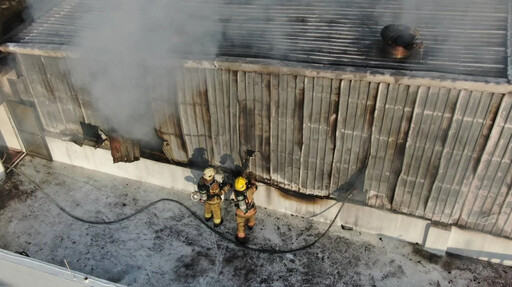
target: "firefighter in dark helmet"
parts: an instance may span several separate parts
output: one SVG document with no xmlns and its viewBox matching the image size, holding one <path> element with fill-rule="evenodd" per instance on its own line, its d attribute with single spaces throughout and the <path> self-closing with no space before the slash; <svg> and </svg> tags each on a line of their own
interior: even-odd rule
<svg viewBox="0 0 512 287">
<path fill-rule="evenodd" d="M 205 214 L 204 212 L 205 220 L 208 221 L 213 217 L 214 227 L 217 227 L 221 225 L 223 221 L 222 219 L 221 208 L 222 195 L 229 189 L 229 185 L 224 185 L 220 183 L 215 179 L 216 171 L 215 169 L 210 167 L 204 170 L 203 175 L 200 179 L 198 183 L 198 189 L 200 196 L 201 200 L 205 205 Z"/>
<path fill-rule="evenodd" d="M 253 174 L 251 172 L 247 175 L 238 177 L 235 181 L 235 189 L 234 193 L 236 201 L 236 210 L 237 232 L 236 239 L 239 243 L 244 244 L 248 242 L 248 239 L 246 235 L 245 230 L 246 226 L 251 231 L 255 224 L 255 215 L 257 211 L 256 207 L 254 203 L 254 194 L 257 190 L 257 186 L 254 177 L 249 175 Z"/>
</svg>

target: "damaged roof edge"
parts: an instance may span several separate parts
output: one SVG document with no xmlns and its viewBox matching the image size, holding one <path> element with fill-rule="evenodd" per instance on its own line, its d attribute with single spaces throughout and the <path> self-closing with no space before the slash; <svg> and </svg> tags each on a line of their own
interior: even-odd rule
<svg viewBox="0 0 512 287">
<path fill-rule="evenodd" d="M 33 44 L 11 43 L 6 43 L 1 45 L 0 46 L 0 51 L 2 52 L 16 54 L 22 54 L 43 56 L 54 57 L 71 57 L 74 55 L 67 49 L 61 45 L 45 45 L 39 44 L 35 45 Z"/>
<path fill-rule="evenodd" d="M 501 93 L 512 93 L 512 76 L 509 71 L 509 79 L 450 74 L 446 73 L 413 71 L 402 71 L 374 68 L 361 68 L 349 66 L 328 66 L 321 64 L 304 63 L 264 59 L 229 57 L 222 56 L 211 60 L 184 60 L 184 67 L 219 69 L 226 69 L 250 72 L 259 72 L 275 74 L 288 74 L 312 77 L 321 77 L 358 80 L 389 83 L 400 83 L 419 86 L 426 85 L 440 87 L 463 89 Z M 50 57 L 75 57 L 78 55 L 65 46 L 59 45 L 25 44 L 17 43 L 7 43 L 0 46 L 0 51 L 8 53 L 34 55 Z M 512 48 L 509 41 L 509 53 Z M 510 55 L 507 61 L 512 62 Z M 160 62 L 165 65 L 165 61 Z M 170 62 L 167 64 L 176 64 Z"/>
</svg>

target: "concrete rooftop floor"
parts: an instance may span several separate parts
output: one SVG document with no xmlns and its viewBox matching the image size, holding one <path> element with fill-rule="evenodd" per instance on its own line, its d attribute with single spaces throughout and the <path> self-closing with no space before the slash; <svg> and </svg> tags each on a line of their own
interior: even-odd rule
<svg viewBox="0 0 512 287">
<path fill-rule="evenodd" d="M 415 245 L 374 235 L 344 230 L 336 225 L 313 247 L 299 252 L 275 255 L 244 250 L 217 236 L 196 220 L 186 209 L 169 202 L 161 202 L 150 209 L 128 220 L 112 225 L 91 225 L 74 220 L 66 215 L 24 178 L 11 172 L 0 186 L 0 248 L 12 251 L 24 251 L 34 258 L 65 267 L 64 258 L 69 264 L 71 269 L 122 284 L 133 286 L 367 286 L 508 286 L 512 280 L 512 268 L 500 265 L 452 255 L 441 257 L 428 254 Z M 189 199 L 188 194 L 65 164 L 27 157 L 17 167 L 37 182 L 63 206 L 80 217 L 95 220 L 112 220 L 123 216 L 154 200 L 164 197 L 178 199 L 202 215 L 202 205 Z M 249 234 L 251 238 L 250 247 L 288 249 L 309 243 L 322 233 L 329 224 L 260 208 L 257 215 L 257 226 Z M 218 229 L 232 238 L 236 229 L 233 205 L 224 201 L 223 210 L 225 224 Z"/>
</svg>

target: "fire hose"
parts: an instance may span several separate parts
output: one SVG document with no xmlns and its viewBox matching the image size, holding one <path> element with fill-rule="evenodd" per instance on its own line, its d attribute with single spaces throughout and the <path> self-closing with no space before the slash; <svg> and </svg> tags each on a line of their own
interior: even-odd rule
<svg viewBox="0 0 512 287">
<path fill-rule="evenodd" d="M 238 247 L 248 250 L 262 253 L 273 254 L 291 253 L 307 249 L 314 245 L 326 235 L 333 225 L 340 213 L 346 202 L 352 195 L 352 190 L 350 190 L 341 202 L 342 204 L 327 228 L 321 235 L 311 242 L 302 246 L 295 248 L 284 250 L 269 248 L 257 248 L 239 244 L 239 243 L 214 228 L 201 219 L 203 218 L 195 212 L 189 207 L 180 201 L 169 198 L 162 198 L 149 203 L 132 213 L 117 219 L 109 221 L 96 221 L 82 218 L 70 212 L 62 206 L 48 193 L 37 183 L 25 174 L 12 166 L 4 165 L 26 179 L 51 201 L 59 210 L 68 216 L 76 220 L 87 224 L 96 225 L 109 225 L 118 223 L 129 219 L 143 212 L 153 206 L 163 201 L 174 203 L 186 209 L 190 214 L 211 231 L 220 237 Z M 323 211 L 313 216 L 321 214 L 340 202 L 336 202 Z"/>
</svg>

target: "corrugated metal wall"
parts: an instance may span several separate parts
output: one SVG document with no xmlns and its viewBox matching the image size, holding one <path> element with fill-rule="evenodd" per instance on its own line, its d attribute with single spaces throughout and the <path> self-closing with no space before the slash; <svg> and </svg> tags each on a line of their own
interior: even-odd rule
<svg viewBox="0 0 512 287">
<path fill-rule="evenodd" d="M 341 186 L 359 169 L 367 165 L 364 187 L 368 194 L 367 205 L 393 210 L 445 223 L 459 225 L 506 237 L 512 237 L 512 167 L 512 95 L 442 87 L 373 82 L 342 78 L 241 71 L 227 69 L 188 67 L 176 70 L 160 66 L 160 73 L 169 75 L 169 79 L 154 83 L 154 90 L 149 91 L 158 135 L 168 143 L 174 161 L 185 162 L 198 155 L 217 165 L 230 167 L 241 166 L 248 151 L 253 154 L 249 166 L 262 180 L 303 193 L 326 196 Z M 63 134 L 81 134 L 80 122 L 102 125 L 100 118 L 95 112 L 86 90 L 76 88 L 66 75 L 66 59 L 24 55 L 17 55 L 19 79 L 8 81 L 14 93 L 13 101 L 22 99 L 34 102 L 46 131 Z"/>
</svg>

